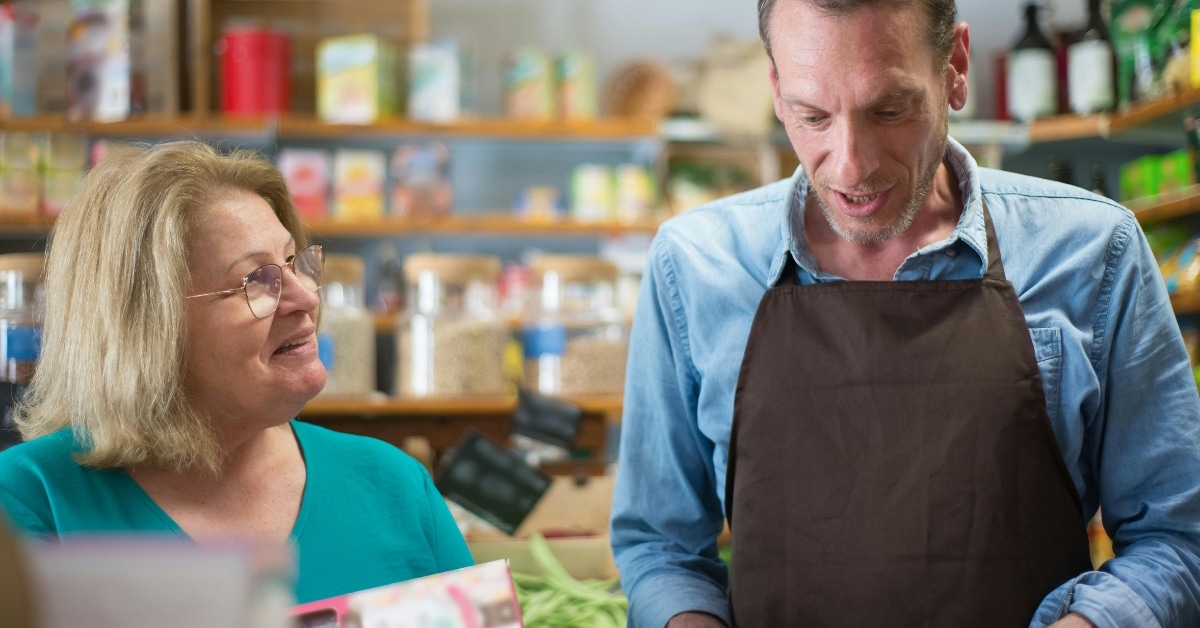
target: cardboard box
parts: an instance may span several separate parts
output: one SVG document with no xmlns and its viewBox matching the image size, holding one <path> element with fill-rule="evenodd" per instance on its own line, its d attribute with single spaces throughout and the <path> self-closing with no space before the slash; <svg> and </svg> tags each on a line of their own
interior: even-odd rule
<svg viewBox="0 0 1200 628">
<path fill-rule="evenodd" d="M 279 152 L 277 163 L 278 167 L 287 181 L 289 191 L 301 218 L 308 220 L 320 220 L 326 218 L 328 211 L 328 202 L 330 183 L 331 159 L 329 151 L 318 149 L 284 149 Z"/>
<path fill-rule="evenodd" d="M 296 606 L 293 611 L 299 625 L 346 628 L 362 626 L 465 628 L 484 626 L 496 628 L 518 628 L 522 626 L 520 610 L 508 566 L 503 561 L 496 561 Z"/>
<path fill-rule="evenodd" d="M 483 525 L 469 527 L 464 533 L 476 562 L 507 559 L 514 573 L 540 574 L 539 570 L 529 551 L 528 537 L 535 532 L 543 533 L 554 554 L 572 576 L 578 579 L 610 579 L 618 576 L 613 559 L 608 531 L 614 480 L 611 476 L 589 477 L 586 484 L 578 485 L 572 477 L 556 477 L 550 489 L 511 537 L 493 528 Z"/>
</svg>

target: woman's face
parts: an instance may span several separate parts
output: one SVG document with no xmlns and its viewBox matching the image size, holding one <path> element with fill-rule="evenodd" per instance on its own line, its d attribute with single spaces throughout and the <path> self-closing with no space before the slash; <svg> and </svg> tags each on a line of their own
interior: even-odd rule
<svg viewBox="0 0 1200 628">
<path fill-rule="evenodd" d="M 327 375 L 317 356 L 316 320 L 319 303 L 318 293 L 301 286 L 290 267 L 284 269 L 280 301 L 274 314 L 258 319 L 250 310 L 243 292 L 186 299 L 189 356 L 185 378 L 186 391 L 194 406 L 212 419 L 219 431 L 231 436 L 233 432 L 267 428 L 290 420 L 323 386 Z M 246 275 L 266 264 L 282 265 L 297 252 L 296 243 L 264 199 L 252 193 L 239 190 L 206 209 L 193 240 L 189 261 L 192 281 L 191 295 L 240 288 Z"/>
</svg>

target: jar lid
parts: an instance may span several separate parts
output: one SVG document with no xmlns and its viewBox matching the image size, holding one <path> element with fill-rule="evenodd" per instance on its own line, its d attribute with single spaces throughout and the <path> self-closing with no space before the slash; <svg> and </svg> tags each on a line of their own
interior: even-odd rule
<svg viewBox="0 0 1200 628">
<path fill-rule="evenodd" d="M 41 253 L 14 253 L 10 254 L 0 254 L 0 272 L 7 271 L 18 271 L 26 276 L 36 278 L 36 281 L 41 281 L 45 259 L 45 255 Z"/>
<path fill-rule="evenodd" d="M 326 253 L 324 269 L 322 275 L 322 284 L 336 282 L 346 284 L 360 285 L 363 281 L 365 264 L 362 258 L 357 255 Z"/>
<path fill-rule="evenodd" d="M 501 260 L 493 256 L 449 255 L 442 254 L 418 253 L 406 257 L 403 265 L 406 280 L 411 283 L 416 283 L 423 272 L 430 271 L 434 273 L 444 282 L 462 284 L 474 279 L 482 279 L 489 282 L 495 282 L 499 275 L 501 267 Z"/>
<path fill-rule="evenodd" d="M 543 255 L 536 258 L 530 265 L 530 272 L 533 282 L 540 284 L 545 273 L 549 271 L 557 272 L 561 281 L 566 282 L 584 281 L 588 282 L 597 281 L 615 282 L 618 275 L 618 270 L 615 264 L 594 256 L 569 255 Z"/>
</svg>

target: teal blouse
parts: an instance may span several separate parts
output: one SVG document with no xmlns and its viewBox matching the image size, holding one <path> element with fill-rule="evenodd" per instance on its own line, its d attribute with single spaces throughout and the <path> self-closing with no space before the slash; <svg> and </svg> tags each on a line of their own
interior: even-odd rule
<svg viewBox="0 0 1200 628">
<path fill-rule="evenodd" d="M 290 537 L 297 559 L 296 601 L 302 603 L 472 565 L 472 557 L 446 505 L 423 466 L 397 448 L 378 440 L 336 432 L 298 421 L 290 422 L 305 458 L 307 477 L 301 507 Z M 36 537 L 63 537 L 134 532 L 171 535 L 186 540 L 191 539 L 124 470 L 98 470 L 80 466 L 70 457 L 76 447 L 70 430 L 63 430 L 0 452 L 0 505 L 15 526 Z"/>
</svg>

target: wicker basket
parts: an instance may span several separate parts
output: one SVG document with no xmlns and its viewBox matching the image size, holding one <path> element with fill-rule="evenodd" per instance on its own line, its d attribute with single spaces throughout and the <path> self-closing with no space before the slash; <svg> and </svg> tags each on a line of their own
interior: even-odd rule
<svg viewBox="0 0 1200 628">
<path fill-rule="evenodd" d="M 606 112 L 611 116 L 661 118 L 669 114 L 675 104 L 676 88 L 669 69 L 659 62 L 650 60 L 637 60 L 618 67 L 609 78 L 604 87 L 604 104 Z"/>
</svg>

